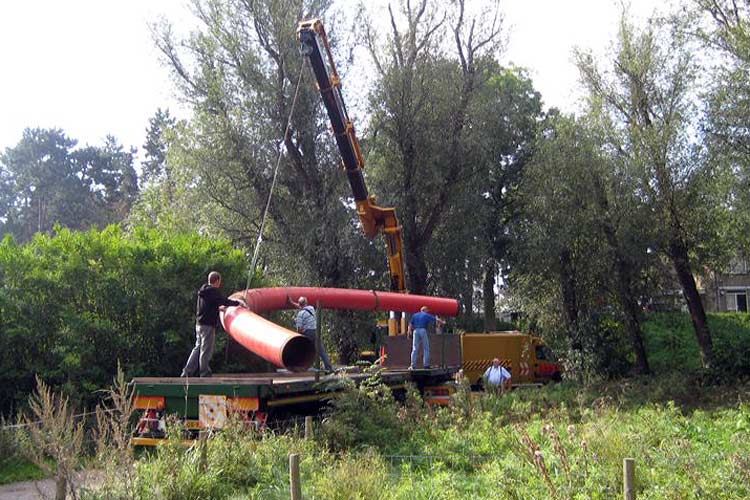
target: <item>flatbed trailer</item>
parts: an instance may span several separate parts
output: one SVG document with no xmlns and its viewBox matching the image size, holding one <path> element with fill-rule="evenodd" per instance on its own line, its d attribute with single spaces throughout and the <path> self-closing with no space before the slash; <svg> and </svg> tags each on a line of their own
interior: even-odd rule
<svg viewBox="0 0 750 500">
<path fill-rule="evenodd" d="M 202 429 L 221 428 L 233 414 L 256 428 L 295 416 L 315 414 L 328 401 L 340 392 L 341 376 L 358 383 L 373 375 L 359 371 L 351 371 L 328 375 L 309 371 L 300 373 L 281 371 L 272 373 L 218 374 L 208 378 L 186 377 L 146 377 L 133 379 L 135 409 L 142 414 L 131 444 L 139 446 L 157 445 L 166 435 L 167 416 L 173 416 L 183 422 L 187 438 L 195 437 Z M 397 395 L 406 391 L 407 384 L 413 384 L 424 396 L 428 403 L 443 404 L 450 392 L 445 383 L 453 379 L 457 366 L 413 370 L 390 368 L 379 371 L 379 379 Z"/>
</svg>

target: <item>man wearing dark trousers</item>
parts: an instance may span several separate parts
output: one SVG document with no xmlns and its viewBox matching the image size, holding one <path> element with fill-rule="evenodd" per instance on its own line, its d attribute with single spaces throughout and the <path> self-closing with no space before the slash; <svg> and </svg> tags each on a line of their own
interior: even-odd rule
<svg viewBox="0 0 750 500">
<path fill-rule="evenodd" d="M 239 306 L 244 304 L 238 301 L 226 298 L 219 290 L 221 286 L 221 275 L 215 271 L 211 271 L 208 276 L 208 283 L 203 285 L 198 292 L 196 311 L 196 341 L 180 377 L 193 376 L 197 371 L 201 377 L 211 377 L 210 363 L 214 350 L 215 336 L 219 321 L 219 309 L 228 306 Z"/>
<path fill-rule="evenodd" d="M 315 343 L 317 332 L 317 321 L 315 308 L 309 304 L 306 297 L 301 296 L 296 303 L 290 298 L 287 300 L 299 310 L 295 320 L 295 325 L 299 333 L 307 337 Z M 331 363 L 325 348 L 321 341 L 319 354 L 326 371 L 330 372 L 334 371 L 332 363 Z"/>
</svg>

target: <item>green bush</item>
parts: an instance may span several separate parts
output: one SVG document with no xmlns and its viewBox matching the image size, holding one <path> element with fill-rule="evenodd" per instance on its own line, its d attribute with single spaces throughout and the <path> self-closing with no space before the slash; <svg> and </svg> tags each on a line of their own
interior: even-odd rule
<svg viewBox="0 0 750 500">
<path fill-rule="evenodd" d="M 589 381 L 600 378 L 606 378 L 610 379 L 625 376 L 628 372 L 632 363 L 631 348 L 623 325 L 609 314 L 597 314 L 581 319 L 577 325 L 567 333 L 555 335 L 550 339 L 550 343 L 563 365 L 565 377 L 583 381 Z"/>
<path fill-rule="evenodd" d="M 39 234 L 30 242 L 21 246 L 8 236 L 0 244 L 0 415 L 20 406 L 34 387 L 34 376 L 38 375 L 56 389 L 62 388 L 85 404 L 93 403 L 97 390 L 107 387 L 117 369 L 118 359 L 129 376 L 177 376 L 194 340 L 195 293 L 209 271 L 215 269 L 223 273 L 226 293 L 245 287 L 245 256 L 226 241 L 212 240 L 193 234 L 168 234 L 137 228 L 127 233 L 117 225 L 105 229 L 82 232 L 59 229 L 54 236 Z M 224 336 L 218 336 L 217 352 L 223 347 Z M 215 362 L 219 369 L 223 359 L 217 355 Z"/>
<path fill-rule="evenodd" d="M 10 426 L 9 422 L 0 416 L 0 468 L 4 467 L 11 462 L 16 460 L 21 457 L 21 449 L 19 441 L 16 435 L 16 429 Z"/>
<path fill-rule="evenodd" d="M 399 408 L 389 387 L 381 382 L 377 369 L 364 381 L 357 386 L 350 378 L 341 377 L 330 389 L 339 391 L 338 396 L 330 401 L 321 426 L 323 441 L 333 450 L 342 450 L 364 448 L 372 446 L 388 448 L 405 436 L 406 428 L 399 416 Z"/>
<path fill-rule="evenodd" d="M 645 343 L 652 369 L 658 373 L 664 373 L 672 371 L 693 372 L 701 369 L 699 350 L 690 318 L 687 313 L 655 313 L 650 315 L 643 325 Z M 750 315 L 742 313 L 710 313 L 708 317 L 708 323 L 712 334 L 715 358 L 715 374 L 724 377 L 750 376 Z"/>
</svg>

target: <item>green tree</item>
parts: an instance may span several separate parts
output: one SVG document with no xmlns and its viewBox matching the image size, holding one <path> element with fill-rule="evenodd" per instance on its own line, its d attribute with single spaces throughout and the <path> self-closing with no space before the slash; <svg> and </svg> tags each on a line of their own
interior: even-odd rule
<svg viewBox="0 0 750 500">
<path fill-rule="evenodd" d="M 431 272 L 433 287 L 443 293 L 459 297 L 464 305 L 466 314 L 462 322 L 465 328 L 490 331 L 496 328 L 497 277 L 507 266 L 507 252 L 512 240 L 508 227 L 516 212 L 513 199 L 524 168 L 530 157 L 538 123 L 542 116 L 541 97 L 524 71 L 518 68 L 504 68 L 496 64 L 487 64 L 482 84 L 470 108 L 472 124 L 464 139 L 470 146 L 466 160 L 472 169 L 455 186 L 456 192 L 446 212 L 444 220 L 436 231 L 426 255 Z M 484 317 L 481 326 L 470 313 L 475 310 L 483 312 Z"/>
<path fill-rule="evenodd" d="M 635 370 L 640 373 L 650 372 L 641 332 L 639 303 L 640 281 L 649 263 L 646 252 L 648 231 L 643 231 L 644 226 L 632 185 L 601 139 L 595 117 L 577 119 L 552 112 L 544 122 L 531 160 L 524 170 L 519 190 L 514 197 L 519 213 L 510 226 L 514 239 L 510 254 L 511 273 L 509 279 L 513 300 L 531 322 L 531 326 L 557 345 L 573 369 L 591 369 L 599 373 L 622 374 L 627 367 L 627 347 L 622 339 L 627 335 L 630 340 L 630 350 L 635 356 Z M 620 321 L 625 328 L 618 328 L 616 321 Z"/>
<path fill-rule="evenodd" d="M 712 76 L 709 90 L 706 96 L 708 115 L 704 125 L 709 147 L 714 161 L 728 164 L 734 175 L 734 189 L 733 204 L 735 211 L 732 223 L 727 229 L 736 235 L 737 247 L 744 248 L 745 255 L 750 253 L 750 3 L 731 0 L 694 0 L 693 4 L 697 10 L 697 15 L 689 19 L 688 28 L 702 40 L 706 49 L 717 56 L 709 72 Z"/>
<path fill-rule="evenodd" d="M 57 224 L 76 229 L 84 229 L 95 224 L 101 226 L 120 221 L 126 216 L 137 193 L 137 179 L 133 164 L 134 150 L 125 151 L 112 136 L 108 136 L 103 147 L 88 146 L 76 149 L 77 141 L 69 138 L 59 129 L 26 129 L 20 142 L 0 155 L 2 200 L 3 212 L 2 232 L 15 234 L 21 241 L 28 241 L 36 232 L 48 232 Z"/>
<path fill-rule="evenodd" d="M 599 308 L 609 289 L 609 268 L 602 236 L 597 229 L 599 211 L 591 196 L 591 173 L 598 171 L 596 148 L 583 128 L 571 118 L 562 117 L 553 112 L 545 120 L 531 161 L 524 171 L 519 190 L 515 197 L 519 213 L 511 225 L 514 244 L 511 253 L 511 286 L 514 296 L 521 300 L 522 308 L 546 331 L 560 330 L 574 331 L 579 323 Z"/>
<path fill-rule="evenodd" d="M 65 200 L 81 200 L 84 194 L 80 182 L 76 179 L 71 152 L 76 143 L 59 130 L 25 129 L 22 139 L 16 147 L 7 149 L 0 158 L 8 182 L 12 190 L 11 197 L 8 201 L 6 232 L 14 232 L 20 239 L 28 239 L 36 232 L 48 231 L 59 217 L 58 211 L 66 210 L 79 220 L 84 219 L 84 214 L 80 212 L 80 206 L 65 204 Z"/>
<path fill-rule="evenodd" d="M 493 57 L 499 51 L 501 40 L 501 18 L 496 4 L 488 5 L 476 18 L 466 14 L 464 2 L 430 2 L 422 0 L 415 5 L 401 2 L 399 15 L 389 6 L 391 28 L 383 42 L 376 36 L 377 31 L 371 24 L 365 36 L 379 77 L 371 97 L 373 137 L 369 143 L 379 186 L 387 204 L 396 206 L 404 229 L 405 260 L 410 291 L 421 294 L 434 286 L 429 257 L 430 246 L 449 216 L 457 216 L 454 204 L 465 193 L 466 179 L 472 175 L 471 144 L 467 138 L 476 118 L 473 106 L 479 90 L 489 77 L 488 66 L 496 68 Z"/>
<path fill-rule="evenodd" d="M 145 158 L 141 163 L 142 171 L 142 181 L 147 184 L 162 181 L 169 185 L 171 179 L 169 166 L 167 162 L 168 140 L 167 135 L 171 133 L 175 128 L 177 123 L 176 119 L 171 115 L 168 109 L 164 110 L 158 108 L 154 115 L 149 120 L 149 125 L 146 131 L 146 138 L 143 146 Z"/>
<path fill-rule="evenodd" d="M 479 207 L 480 239 L 484 241 L 484 257 L 482 282 L 485 330 L 495 330 L 496 277 L 499 268 L 507 266 L 508 251 L 512 241 L 508 227 L 518 214 L 513 201 L 525 168 L 532 154 L 532 150 L 542 113 L 541 95 L 534 89 L 532 81 L 521 69 L 501 69 L 489 78 L 477 103 L 476 113 L 480 118 L 474 142 L 479 145 L 475 166 L 486 165 L 475 176 L 478 187 L 469 191 L 477 194 L 477 200 L 470 202 L 467 212 L 467 218 Z"/>
<path fill-rule="evenodd" d="M 136 151 L 132 148 L 126 151 L 113 136 L 107 136 L 103 147 L 95 147 L 89 146 L 73 151 L 72 155 L 75 169 L 87 192 L 85 200 L 91 214 L 88 223 L 97 223 L 101 228 L 111 223 L 122 221 L 128 214 L 138 194 L 138 179 L 133 164 Z"/>
<path fill-rule="evenodd" d="M 695 118 L 700 115 L 695 105 L 697 65 L 687 39 L 671 30 L 665 24 L 650 21 L 641 30 L 632 25 L 624 11 L 609 72 L 603 73 L 590 54 L 580 51 L 576 53 L 577 64 L 593 104 L 600 105 L 610 116 L 613 126 L 610 134 L 617 137 L 612 143 L 629 163 L 629 170 L 638 182 L 637 188 L 643 202 L 652 213 L 651 224 L 658 229 L 661 237 L 658 247 L 670 260 L 688 306 L 700 347 L 704 366 L 711 366 L 713 359 L 711 335 L 693 273 L 700 268 L 696 266 L 697 252 L 708 243 L 706 227 L 712 227 L 711 207 L 716 207 L 721 200 L 707 195 L 713 191 L 707 187 L 712 178 L 711 165 L 702 153 L 700 144 L 691 132 L 697 125 Z"/>
<path fill-rule="evenodd" d="M 186 128 L 179 128 L 166 162 L 190 181 L 184 194 L 199 201 L 191 207 L 203 215 L 198 222 L 201 231 L 226 235 L 235 242 L 250 247 L 254 244 L 272 181 L 279 151 L 283 152 L 263 245 L 266 273 L 287 282 L 306 282 L 322 286 L 376 286 L 387 278 L 383 248 L 367 243 L 359 230 L 344 176 L 337 167 L 340 161 L 318 93 L 300 54 L 295 32 L 298 20 L 333 13 L 328 1 L 287 0 L 283 1 L 196 0 L 192 4 L 200 26 L 187 37 L 178 37 L 167 23 L 157 29 L 157 42 L 179 86 L 181 96 L 193 105 L 193 116 Z M 355 352 L 352 323 L 342 319 L 335 331 L 337 350 L 345 357 Z M 305 79 L 299 93 L 289 132 L 285 132 L 300 72 Z M 327 26 L 335 47 L 337 41 L 335 26 Z"/>
</svg>

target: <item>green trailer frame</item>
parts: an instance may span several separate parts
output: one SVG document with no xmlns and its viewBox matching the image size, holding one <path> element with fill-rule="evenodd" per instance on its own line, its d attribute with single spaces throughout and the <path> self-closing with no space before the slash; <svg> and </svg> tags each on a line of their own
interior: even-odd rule
<svg viewBox="0 0 750 500">
<path fill-rule="evenodd" d="M 244 374 L 222 374 L 207 378 L 147 377 L 133 379 L 135 408 L 141 415 L 133 441 L 134 445 L 156 445 L 165 437 L 166 417 L 172 415 L 184 422 L 187 438 L 195 437 L 200 430 L 221 425 L 212 425 L 211 413 L 216 411 L 224 417 L 225 413 L 233 412 L 248 423 L 256 426 L 265 425 L 269 420 L 296 415 L 311 414 L 319 410 L 322 405 L 340 392 L 341 376 L 358 383 L 373 375 L 359 371 L 329 375 L 322 375 L 314 372 L 294 373 L 287 372 Z M 417 370 L 395 369 L 383 369 L 378 374 L 379 379 L 396 393 L 406 390 L 407 384 L 412 384 L 428 397 L 433 394 L 444 395 L 445 391 L 439 388 L 454 377 L 456 367 L 443 367 Z"/>
</svg>

